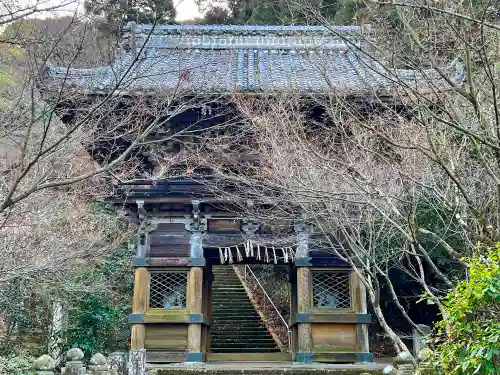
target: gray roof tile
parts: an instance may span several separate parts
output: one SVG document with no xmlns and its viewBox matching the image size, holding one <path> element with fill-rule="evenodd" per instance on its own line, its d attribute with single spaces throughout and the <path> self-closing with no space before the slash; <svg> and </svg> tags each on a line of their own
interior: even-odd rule
<svg viewBox="0 0 500 375">
<path fill-rule="evenodd" d="M 110 66 L 90 69 L 74 69 L 52 68 L 47 71 L 46 84 L 59 87 L 63 84 L 89 92 L 106 92 L 119 87 L 119 91 L 177 91 L 202 93 L 223 93 L 239 91 L 270 92 L 292 91 L 307 92 L 336 92 L 352 95 L 390 91 L 398 77 L 412 87 L 434 84 L 445 89 L 449 85 L 433 70 L 418 72 L 412 70 L 386 69 L 363 53 L 357 40 L 362 29 L 358 27 L 337 27 L 333 29 L 317 26 L 215 26 L 169 25 L 154 28 L 150 25 L 129 24 L 124 35 L 123 49 L 115 63 Z"/>
</svg>

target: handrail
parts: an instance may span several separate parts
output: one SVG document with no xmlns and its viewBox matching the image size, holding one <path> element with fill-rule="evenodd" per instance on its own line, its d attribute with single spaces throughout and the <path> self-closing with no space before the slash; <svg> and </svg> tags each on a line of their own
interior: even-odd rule
<svg viewBox="0 0 500 375">
<path fill-rule="evenodd" d="M 267 298 L 278 315 L 286 327 L 288 339 L 288 343 L 289 351 L 291 345 L 290 330 L 289 326 L 283 316 L 282 316 L 270 297 L 269 296 L 259 281 L 255 274 L 252 270 L 248 265 L 245 265 L 245 271 L 244 275 L 245 281 L 246 283 L 247 268 L 250 273 L 264 294 L 266 298 Z"/>
</svg>

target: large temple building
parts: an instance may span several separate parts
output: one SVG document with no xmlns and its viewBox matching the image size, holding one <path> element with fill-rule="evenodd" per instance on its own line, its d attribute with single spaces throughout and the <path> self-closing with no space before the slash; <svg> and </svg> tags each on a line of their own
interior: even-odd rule
<svg viewBox="0 0 500 375">
<path fill-rule="evenodd" d="M 182 136 L 174 138 L 167 135 L 188 128 L 202 135 L 209 128 L 229 121 L 235 113 L 230 101 L 233 95 L 245 96 L 302 95 L 306 97 L 335 94 L 361 102 L 373 99 L 389 100 L 399 95 L 397 88 L 402 83 L 414 90 L 447 89 L 450 83 L 434 70 L 389 69 L 374 58 L 363 44 L 363 36 L 371 30 L 360 27 L 286 26 L 210 26 L 176 25 L 153 26 L 131 23 L 126 26 L 120 51 L 114 63 L 107 66 L 85 69 L 49 68 L 42 84 L 47 101 L 57 102 L 59 115 L 68 125 L 79 119 L 78 109 L 112 96 L 116 112 L 126 113 L 132 104 L 142 100 L 145 106 L 165 105 L 165 109 L 150 112 L 169 118 L 147 135 L 156 142 L 141 147 L 137 172 L 132 181 L 118 187 L 110 202 L 126 210 L 138 233 L 135 243 L 135 281 L 131 316 L 131 353 L 147 364 L 241 359 L 259 361 L 277 361 L 342 363 L 371 362 L 373 358 L 369 346 L 368 327 L 371 321 L 363 282 L 348 265 L 335 257 L 328 249 L 315 247 L 313 228 L 301 222 L 299 217 L 278 235 L 262 222 L 246 214 L 241 206 L 216 194 L 207 182 L 213 180 L 208 167 L 192 173 L 182 169 L 182 165 L 171 165 L 176 172 L 162 174 L 158 154 L 164 158 L 190 150 L 182 146 Z M 267 263 L 287 267 L 290 287 L 290 347 L 281 351 L 258 318 L 246 323 L 242 305 L 248 310 L 248 321 L 255 313 L 252 305 L 239 295 L 233 265 Z M 112 158 L 110 146 L 102 139 L 90 152 L 99 164 Z M 112 141 L 127 147 L 133 142 L 124 138 Z M 55 101 L 60 92 L 70 93 L 70 99 Z M 167 108 L 173 102 L 178 113 L 172 116 Z M 239 326 L 233 337 L 224 337 Z"/>
</svg>

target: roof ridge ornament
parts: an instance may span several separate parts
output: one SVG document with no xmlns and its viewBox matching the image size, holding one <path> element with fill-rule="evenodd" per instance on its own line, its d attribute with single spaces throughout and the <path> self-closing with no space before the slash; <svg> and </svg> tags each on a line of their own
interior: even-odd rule
<svg viewBox="0 0 500 375">
<path fill-rule="evenodd" d="M 238 49 L 242 48 L 249 49 L 253 48 L 264 49 L 307 49 L 345 50 L 352 43 L 360 47 L 359 41 L 363 30 L 363 26 L 258 26 L 236 25 L 219 25 L 215 26 L 201 25 L 147 25 L 130 22 L 123 29 L 124 48 L 135 50 L 145 44 L 147 48 L 162 49 Z"/>
</svg>

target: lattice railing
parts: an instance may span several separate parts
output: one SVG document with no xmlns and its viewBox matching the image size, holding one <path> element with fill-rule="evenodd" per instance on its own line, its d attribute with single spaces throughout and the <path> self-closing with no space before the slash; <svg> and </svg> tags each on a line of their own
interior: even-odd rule
<svg viewBox="0 0 500 375">
<path fill-rule="evenodd" d="M 348 272 L 333 272 L 313 271 L 312 274 L 313 298 L 313 306 L 316 308 L 342 308 L 346 309 L 351 307 L 350 286 L 350 281 L 349 283 L 350 276 Z"/>
<path fill-rule="evenodd" d="M 149 308 L 186 308 L 187 277 L 187 272 L 176 272 L 154 271 L 150 271 L 150 287 Z"/>
</svg>

